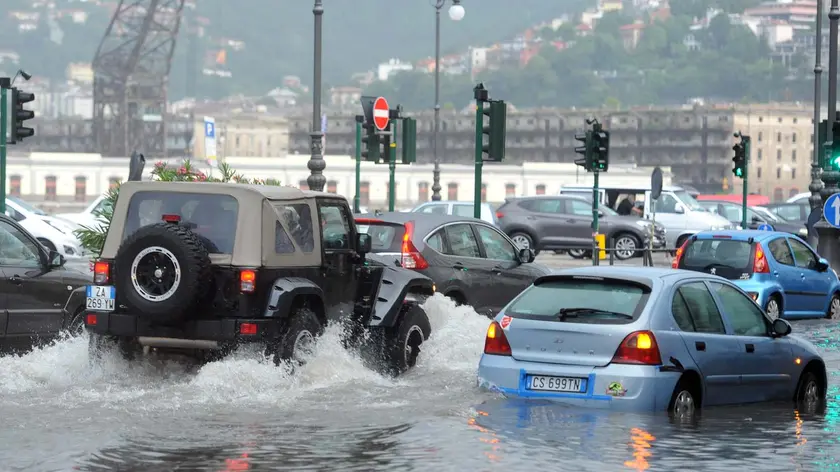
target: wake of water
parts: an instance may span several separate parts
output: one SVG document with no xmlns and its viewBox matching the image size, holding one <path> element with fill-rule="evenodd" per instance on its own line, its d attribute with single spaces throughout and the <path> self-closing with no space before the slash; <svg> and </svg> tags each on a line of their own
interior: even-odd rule
<svg viewBox="0 0 840 472">
<path fill-rule="evenodd" d="M 270 404 L 280 407 L 295 404 L 299 408 L 301 399 L 310 398 L 313 403 L 333 400 L 363 402 L 368 406 L 379 401 L 384 408 L 395 403 L 394 389 L 401 391 L 399 402 L 410 402 L 406 395 L 416 398 L 419 389 L 441 393 L 453 390 L 464 393 L 473 389 L 477 364 L 482 351 L 488 319 L 475 313 L 469 306 L 456 307 L 451 300 L 437 294 L 424 305 L 432 326 L 431 338 L 423 345 L 417 367 L 398 379 L 384 377 L 365 367 L 358 355 L 341 347 L 339 326 L 330 326 L 318 341 L 311 359 L 293 375 L 267 361 L 256 350 L 242 349 L 228 358 L 198 367 L 175 361 L 146 360 L 129 364 L 116 356 L 108 356 L 95 366 L 88 365 L 87 336 L 66 339 L 23 355 L 0 357 L 0 393 L 6 406 L 25 406 L 39 403 L 46 397 L 53 403 L 77 405 L 91 403 L 119 406 L 128 403 L 140 403 L 150 408 L 174 408 L 203 404 Z M 344 393 L 338 399 L 331 393 L 338 389 Z"/>
</svg>

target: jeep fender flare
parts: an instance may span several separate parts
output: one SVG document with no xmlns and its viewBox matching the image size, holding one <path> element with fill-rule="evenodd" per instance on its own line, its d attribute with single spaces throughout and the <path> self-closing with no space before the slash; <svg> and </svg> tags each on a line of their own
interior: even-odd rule
<svg viewBox="0 0 840 472">
<path fill-rule="evenodd" d="M 73 321 L 72 318 L 78 311 L 85 308 L 86 300 L 86 286 L 78 287 L 71 292 L 63 309 L 64 313 L 64 321 L 63 325 L 65 329 L 69 327 L 70 323 Z"/>
<path fill-rule="evenodd" d="M 274 318 L 287 317 L 290 315 L 296 299 L 299 297 L 315 300 L 316 305 L 310 304 L 310 308 L 324 325 L 326 324 L 326 315 L 324 311 L 325 307 L 323 290 L 309 279 L 296 277 L 277 278 L 273 284 L 264 313 L 264 317 L 269 318 Z"/>
<path fill-rule="evenodd" d="M 374 327 L 393 327 L 398 323 L 400 314 L 407 294 L 413 290 L 430 295 L 433 293 L 433 283 L 431 279 L 412 270 L 394 267 L 384 267 L 374 300 L 373 309 L 367 325 Z"/>
</svg>

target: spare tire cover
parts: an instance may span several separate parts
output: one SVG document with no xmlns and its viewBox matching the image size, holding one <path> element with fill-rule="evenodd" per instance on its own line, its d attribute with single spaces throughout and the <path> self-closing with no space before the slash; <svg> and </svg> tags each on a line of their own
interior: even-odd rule
<svg viewBox="0 0 840 472">
<path fill-rule="evenodd" d="M 114 265 L 114 282 L 119 302 L 127 307 L 131 312 L 159 322 L 175 322 L 183 320 L 206 294 L 212 278 L 211 264 L 208 251 L 197 235 L 184 226 L 171 223 L 160 223 L 143 227 L 128 237 L 118 249 Z"/>
</svg>

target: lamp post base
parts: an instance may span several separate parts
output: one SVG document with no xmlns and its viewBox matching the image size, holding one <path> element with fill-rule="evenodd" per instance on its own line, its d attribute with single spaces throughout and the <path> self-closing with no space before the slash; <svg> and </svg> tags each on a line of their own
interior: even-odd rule
<svg viewBox="0 0 840 472">
<path fill-rule="evenodd" d="M 310 175 L 307 179 L 307 185 L 310 190 L 322 192 L 326 184 L 326 179 L 323 174 L 326 164 L 323 158 L 322 139 L 323 133 L 319 131 L 310 133 L 311 143 L 310 147 L 311 151 L 311 156 L 307 166 L 310 171 Z"/>
<path fill-rule="evenodd" d="M 440 193 L 442 189 L 440 182 L 440 170 L 439 163 L 435 161 L 435 166 L 433 172 L 433 184 L 431 188 L 432 192 L 431 201 L 438 201 L 443 200 Z"/>
<path fill-rule="evenodd" d="M 824 258 L 828 261 L 830 266 L 836 270 L 840 267 L 840 229 L 831 226 L 822 219 L 814 226 L 818 235 L 819 241 L 817 249 L 819 256 Z"/>
</svg>

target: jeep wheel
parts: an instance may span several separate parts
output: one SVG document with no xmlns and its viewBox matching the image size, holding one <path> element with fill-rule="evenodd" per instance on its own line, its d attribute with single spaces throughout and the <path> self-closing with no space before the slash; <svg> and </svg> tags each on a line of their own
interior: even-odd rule
<svg viewBox="0 0 840 472">
<path fill-rule="evenodd" d="M 404 307 L 397 325 L 391 328 L 385 328 L 381 334 L 382 349 L 384 366 L 388 373 L 395 376 L 400 375 L 414 366 L 420 353 L 422 344 L 428 339 L 431 333 L 431 326 L 427 315 L 421 307 L 415 304 L 409 304 Z"/>
<path fill-rule="evenodd" d="M 127 361 L 133 361 L 142 354 L 143 348 L 136 339 L 102 335 L 88 332 L 89 342 L 88 346 L 89 362 L 92 364 L 101 360 L 103 356 L 110 352 L 115 352 L 123 359 Z"/>
<path fill-rule="evenodd" d="M 307 357 L 312 354 L 316 338 L 322 333 L 323 329 L 321 324 L 314 312 L 307 308 L 297 308 L 292 313 L 288 320 L 286 328 L 282 334 L 269 345 L 269 352 L 273 357 L 274 364 L 278 366 L 285 361 L 290 361 L 294 364 L 301 365 L 305 364 Z"/>
<path fill-rule="evenodd" d="M 114 263 L 114 281 L 120 301 L 132 311 L 140 313 L 156 322 L 181 322 L 206 293 L 211 283 L 212 274 L 208 251 L 197 235 L 185 227 L 170 223 L 160 223 L 141 228 L 127 238 L 119 248 Z"/>
</svg>

